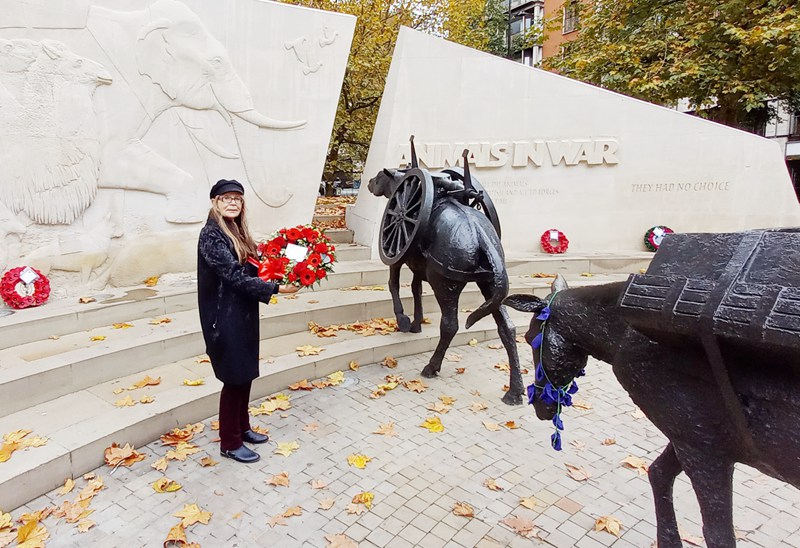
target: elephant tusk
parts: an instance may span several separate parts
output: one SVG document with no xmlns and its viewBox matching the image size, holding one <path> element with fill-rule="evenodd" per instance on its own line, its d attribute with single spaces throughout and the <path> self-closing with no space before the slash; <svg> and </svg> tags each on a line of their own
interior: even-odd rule
<svg viewBox="0 0 800 548">
<path fill-rule="evenodd" d="M 232 112 L 230 113 L 252 124 L 262 128 L 281 130 L 301 128 L 307 124 L 306 120 L 294 121 L 283 121 L 274 119 L 266 116 L 253 109 L 240 112 Z"/>
</svg>

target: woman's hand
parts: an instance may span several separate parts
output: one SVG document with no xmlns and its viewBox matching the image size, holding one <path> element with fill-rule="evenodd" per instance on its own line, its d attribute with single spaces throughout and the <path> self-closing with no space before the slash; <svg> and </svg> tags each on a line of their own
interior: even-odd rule
<svg viewBox="0 0 800 548">
<path fill-rule="evenodd" d="M 294 285 L 279 285 L 279 287 L 278 292 L 282 294 L 292 294 L 298 292 L 300 288 L 298 286 Z"/>
</svg>

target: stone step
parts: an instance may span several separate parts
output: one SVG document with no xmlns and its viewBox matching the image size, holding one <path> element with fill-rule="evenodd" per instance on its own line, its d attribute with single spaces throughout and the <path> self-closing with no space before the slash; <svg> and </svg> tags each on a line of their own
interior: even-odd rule
<svg viewBox="0 0 800 548">
<path fill-rule="evenodd" d="M 217 413 L 220 384 L 214 377 L 209 364 L 188 359 L 146 369 L 148 376 L 161 378 L 161 385 L 127 392 L 137 400 L 144 394 L 153 395 L 155 402 L 117 409 L 112 403 L 125 395 L 113 393 L 114 389 L 131 385 L 143 376 L 139 373 L 97 384 L 36 405 L 0 418 L 0 432 L 10 432 L 24 427 L 49 440 L 46 445 L 17 452 L 0 469 L 0 509 L 13 509 L 62 484 L 67 477 L 76 477 L 103 464 L 104 449 L 114 443 L 142 446 L 153 441 L 172 428 L 199 421 Z M 262 374 L 253 384 L 251 396 L 255 400 L 284 389 L 290 384 L 305 378 L 310 380 L 323 377 L 338 370 L 346 371 L 351 359 L 363 365 L 380 363 L 387 354 L 399 358 L 433 350 L 438 340 L 438 314 L 430 314 L 433 325 L 423 326 L 422 334 L 394 333 L 388 336 L 346 337 L 336 342 L 324 341 L 325 350 L 318 356 L 298 357 L 294 352 L 262 361 Z M 491 318 L 484 318 L 468 331 L 460 329 L 451 346 L 463 345 L 473 338 L 483 342 L 496 337 L 496 327 Z M 205 384 L 194 387 L 182 385 L 183 379 L 204 377 Z M 511 320 L 527 326 L 529 317 L 515 312 Z M 215 446 L 202 448 L 217 459 Z M 502 380 L 498 379 L 496 398 L 501 396 Z M 436 379 L 424 382 L 435 386 Z M 371 392 L 375 387 L 363 387 Z"/>
<path fill-rule="evenodd" d="M 329 237 L 331 241 L 337 244 L 337 252 L 339 248 L 338 245 L 343 243 L 352 244 L 354 232 L 350 229 L 346 228 L 333 228 L 326 230 L 325 234 Z"/>
<path fill-rule="evenodd" d="M 0 350 L 0 416 L 16 412 L 30 406 L 124 376 L 138 373 L 162 364 L 198 356 L 204 352 L 204 344 L 196 310 L 185 310 L 167 316 L 171 321 L 165 324 L 151 325 L 160 317 L 117 320 L 134 327 L 117 329 L 108 324 L 85 331 L 76 332 L 54 339 L 45 339 Z M 307 333 L 308 323 L 312 321 L 322 325 L 341 324 L 385 317 L 394 318 L 390 292 L 386 291 L 350 291 L 329 290 L 299 294 L 297 299 L 289 300 L 279 297 L 277 305 L 261 305 L 261 334 L 271 338 Z M 476 285 L 471 284 L 461 293 L 460 308 L 475 308 L 484 301 Z M 525 282 L 520 279 L 512 283 L 512 292 L 546 291 L 548 286 L 546 280 L 530 280 Z M 438 310 L 432 291 L 424 285 L 423 306 L 426 311 Z M 401 292 L 404 310 L 413 310 L 410 288 L 402 287 Z M 93 337 L 105 337 L 105 340 L 92 340 Z M 296 346 L 289 346 L 287 352 L 292 351 Z"/>
<path fill-rule="evenodd" d="M 81 305 L 74 299 L 55 300 L 40 307 L 13 312 L 0 318 L 0 349 L 25 344 L 51 336 L 60 336 L 142 318 L 169 316 L 178 312 L 195 309 L 197 305 L 195 281 L 190 280 L 182 285 L 119 288 L 92 295 L 97 301 Z M 506 261 L 509 276 L 529 276 L 542 272 L 575 277 L 582 273 L 601 274 L 637 272 L 648 265 L 653 254 L 550 255 L 540 254 L 527 257 L 510 258 Z M 329 289 L 386 284 L 389 269 L 378 260 L 369 260 L 369 248 L 341 243 L 336 250 L 351 250 L 353 258 L 338 261 L 335 272 L 325 280 L 320 288 Z M 401 280 L 407 283 L 410 279 L 410 272 L 403 268 Z"/>
</svg>

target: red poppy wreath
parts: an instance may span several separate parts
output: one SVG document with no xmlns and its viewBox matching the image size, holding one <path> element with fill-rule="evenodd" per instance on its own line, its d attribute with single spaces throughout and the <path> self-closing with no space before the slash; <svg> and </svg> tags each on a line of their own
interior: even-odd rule
<svg viewBox="0 0 800 548">
<path fill-rule="evenodd" d="M 300 287 L 308 287 L 318 283 L 333 271 L 333 265 L 336 261 L 335 248 L 322 230 L 309 225 L 300 225 L 290 228 L 283 228 L 273 234 L 269 240 L 258 244 L 259 260 L 250 259 L 250 263 L 258 267 L 258 276 L 264 280 L 286 285 L 296 285 Z"/>
<path fill-rule="evenodd" d="M 564 233 L 556 229 L 549 229 L 543 233 L 540 239 L 541 246 L 544 251 L 549 254 L 561 254 L 568 250 L 569 241 Z"/>
<path fill-rule="evenodd" d="M 47 277 L 37 270 L 27 266 L 7 270 L 0 281 L 0 295 L 5 303 L 10 307 L 16 309 L 21 309 L 42 305 L 50 296 L 50 283 Z"/>
<path fill-rule="evenodd" d="M 657 251 L 661 244 L 665 235 L 675 232 L 667 226 L 658 225 L 649 229 L 644 236 L 644 242 L 647 249 L 654 252 Z"/>
</svg>

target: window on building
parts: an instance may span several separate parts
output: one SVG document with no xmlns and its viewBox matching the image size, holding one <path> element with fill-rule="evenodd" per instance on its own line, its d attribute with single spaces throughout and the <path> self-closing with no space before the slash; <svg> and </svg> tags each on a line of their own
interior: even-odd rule
<svg viewBox="0 0 800 548">
<path fill-rule="evenodd" d="M 800 111 L 796 111 L 790 118 L 789 123 L 789 132 L 788 136 L 790 140 L 800 140 Z"/>
<path fill-rule="evenodd" d="M 569 1 L 564 5 L 563 12 L 563 24 L 562 29 L 563 35 L 577 30 L 579 19 L 579 2 L 575 1 Z"/>
</svg>

